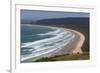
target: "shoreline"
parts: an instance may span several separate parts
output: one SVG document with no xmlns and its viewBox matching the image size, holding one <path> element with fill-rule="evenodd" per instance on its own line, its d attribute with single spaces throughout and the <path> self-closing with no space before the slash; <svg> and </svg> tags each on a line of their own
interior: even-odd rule
<svg viewBox="0 0 100 73">
<path fill-rule="evenodd" d="M 83 54 L 83 52 L 81 48 L 85 40 L 85 36 L 81 33 L 75 30 L 65 28 L 61 28 L 64 29 L 66 31 L 67 31 L 71 32 L 75 34 L 75 36 L 74 40 L 65 46 L 64 47 L 63 49 L 59 50 L 58 51 L 58 52 L 53 53 L 51 56 L 51 57 L 59 55 L 68 54 L 78 54 L 76 53 L 81 54 Z M 68 50 L 68 48 L 69 48 L 69 49 Z"/>
<path fill-rule="evenodd" d="M 64 30 L 68 30 L 76 34 L 76 38 L 79 38 L 75 41 L 77 42 L 76 47 L 73 52 L 74 53 L 82 53 L 82 49 L 81 48 L 84 43 L 85 39 L 85 37 L 81 32 L 74 30 L 70 29 L 72 30 L 68 29 L 66 29 Z"/>
<path fill-rule="evenodd" d="M 41 26 L 41 25 L 36 25 L 36 26 L 41 26 L 41 27 L 49 27 L 49 28 L 58 29 L 59 28 L 59 29 L 64 29 L 65 30 L 65 33 L 67 31 L 71 32 L 75 34 L 75 37 L 73 41 L 74 41 L 68 44 L 68 45 L 64 46 L 64 48 L 55 52 L 50 52 L 50 53 L 48 53 L 48 56 L 50 54 L 51 57 L 56 55 L 61 55 L 62 54 L 63 55 L 63 54 L 66 54 L 69 53 L 69 54 L 76 54 L 76 53 L 81 53 L 82 54 L 83 53 L 81 48 L 83 44 L 84 43 L 85 37 L 83 34 L 75 30 L 72 30 L 72 29 L 67 29 L 68 28 L 52 27 L 52 26 Z M 69 49 L 67 50 L 67 48 L 71 48 L 71 49 Z M 76 43 L 76 42 L 78 42 Z M 73 46 L 71 47 L 71 46 Z M 72 47 L 74 47 L 72 48 Z M 53 53 L 51 54 L 51 53 Z M 30 24 L 31 25 L 31 24 Z M 45 55 L 45 54 L 44 54 Z M 37 57 L 38 57 L 38 56 Z M 32 59 L 32 58 L 31 58 Z"/>
</svg>

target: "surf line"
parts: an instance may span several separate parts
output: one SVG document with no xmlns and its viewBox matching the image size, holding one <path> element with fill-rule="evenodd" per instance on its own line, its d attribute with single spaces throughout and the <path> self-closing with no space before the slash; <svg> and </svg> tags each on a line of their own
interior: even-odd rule
<svg viewBox="0 0 100 73">
<path fill-rule="evenodd" d="M 52 28 L 55 29 L 55 28 L 60 30 L 63 29 L 63 32 L 70 32 L 70 33 L 73 33 L 74 35 L 78 35 L 79 38 L 81 39 L 79 41 L 77 41 L 77 46 L 75 47 L 75 49 L 73 49 L 73 51 L 69 53 L 72 53 L 74 54 L 76 53 L 79 52 L 79 53 L 82 53 L 81 47 L 84 42 L 85 38 L 83 34 L 77 31 L 71 29 L 61 28 L 60 27 L 44 26 L 44 27 L 49 27 L 49 28 Z M 21 61 L 27 60 L 28 59 L 36 57 L 43 56 L 46 55 L 47 56 L 50 55 L 50 53 L 53 54 L 53 51 L 59 50 L 59 49 L 64 49 L 60 47 L 60 48 L 58 49 L 58 47 L 54 49 L 50 49 L 50 50 L 48 50 L 45 52 L 45 50 L 44 50 L 44 53 L 43 50 L 39 51 L 39 52 L 36 52 L 36 54 L 34 55 L 33 54 L 29 55 L 28 56 L 21 59 Z M 61 47 L 63 47 L 69 43 L 67 41 L 62 44 L 67 43 Z M 74 39 L 74 36 L 73 39 L 71 38 L 71 40 L 70 41 L 72 41 Z M 38 26 L 42 26 L 43 27 L 42 25 L 38 25 Z M 36 25 L 35 25 L 36 26 Z M 72 37 L 72 36 L 71 36 Z M 68 39 L 67 40 L 68 40 Z M 49 40 L 50 41 L 50 40 Z M 47 42 L 46 42 L 47 43 Z M 70 42 L 69 42 L 70 43 Z M 42 52 L 42 53 L 41 53 Z"/>
</svg>

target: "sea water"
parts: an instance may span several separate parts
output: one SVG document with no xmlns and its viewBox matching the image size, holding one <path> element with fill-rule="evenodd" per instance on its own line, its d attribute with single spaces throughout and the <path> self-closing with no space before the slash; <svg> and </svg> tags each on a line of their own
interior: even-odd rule
<svg viewBox="0 0 100 73">
<path fill-rule="evenodd" d="M 69 43 L 69 42 L 73 40 L 74 36 L 75 35 L 68 31 L 63 30 L 65 29 L 60 28 L 45 26 L 36 25 L 30 24 L 21 24 L 21 61 L 23 61 L 29 59 L 33 57 L 36 57 L 41 56 L 46 54 L 47 55 L 49 53 L 51 53 L 57 50 L 65 48 L 63 47 Z"/>
</svg>

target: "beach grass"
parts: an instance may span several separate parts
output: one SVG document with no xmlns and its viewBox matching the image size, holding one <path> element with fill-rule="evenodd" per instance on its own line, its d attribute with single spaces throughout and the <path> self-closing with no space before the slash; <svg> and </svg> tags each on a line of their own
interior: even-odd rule
<svg viewBox="0 0 100 73">
<path fill-rule="evenodd" d="M 80 60 L 89 60 L 89 52 L 85 52 L 82 54 L 68 54 L 60 55 L 52 57 L 44 57 L 37 60 L 34 62 L 42 62 L 55 61 L 67 61 Z"/>
</svg>

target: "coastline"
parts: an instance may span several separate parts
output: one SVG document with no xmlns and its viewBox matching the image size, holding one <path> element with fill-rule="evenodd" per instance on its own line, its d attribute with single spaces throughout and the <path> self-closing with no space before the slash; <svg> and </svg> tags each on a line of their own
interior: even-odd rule
<svg viewBox="0 0 100 73">
<path fill-rule="evenodd" d="M 83 52 L 81 48 L 85 40 L 85 36 L 81 33 L 77 31 L 71 29 L 63 28 L 62 29 L 66 30 L 64 31 L 69 31 L 75 34 L 75 36 L 74 40 L 65 46 L 64 47 L 64 48 L 57 51 L 53 53 L 52 53 L 51 57 L 59 55 L 70 54 L 83 54 Z"/>
<path fill-rule="evenodd" d="M 49 56 L 46 56 L 49 57 L 51 57 L 59 55 L 68 54 L 75 54 L 79 53 L 82 54 L 83 53 L 81 48 L 84 42 L 85 38 L 85 36 L 81 33 L 77 31 L 70 29 L 65 28 L 55 27 L 49 26 L 51 27 L 47 26 L 41 26 L 43 27 L 47 27 L 56 29 L 61 28 L 59 29 L 64 29 L 65 31 L 69 31 L 75 34 L 75 37 L 73 41 L 65 46 L 64 47 L 64 48 L 54 52 L 48 53 Z M 32 58 L 31 59 L 25 60 L 27 61 L 32 60 Z M 45 55 L 42 57 L 46 57 Z M 42 56 L 38 57 L 41 58 L 41 57 Z M 40 26 L 42 25 L 37 25 Z M 35 60 L 33 57 L 34 60 L 33 61 Z M 67 49 L 68 48 L 70 49 Z M 53 54 L 51 54 L 51 53 L 52 53 Z M 37 60 L 37 57 L 36 58 Z M 49 55 L 49 54 L 50 54 L 50 55 Z"/>
<path fill-rule="evenodd" d="M 81 32 L 74 30 L 67 29 L 68 30 L 74 33 L 76 35 L 75 39 L 76 37 L 75 44 L 76 42 L 76 46 L 72 53 L 74 54 L 78 53 L 82 54 L 83 53 L 81 48 L 84 43 L 85 39 L 85 37 Z M 73 40 L 73 42 L 74 42 L 74 41 Z M 65 30 L 66 30 L 66 29 L 65 29 Z"/>
</svg>

